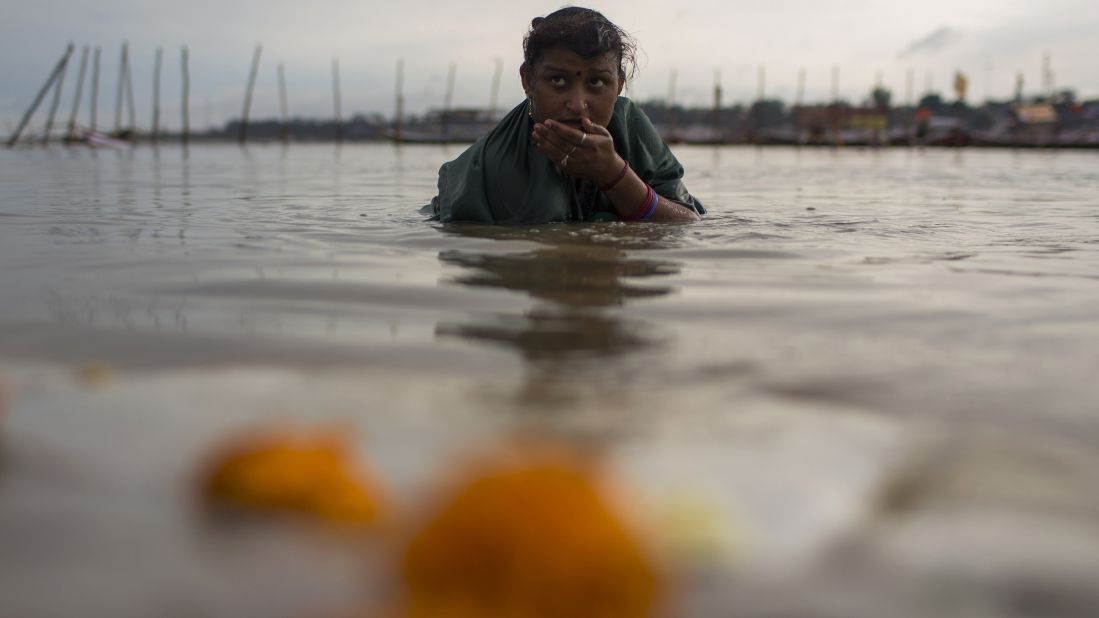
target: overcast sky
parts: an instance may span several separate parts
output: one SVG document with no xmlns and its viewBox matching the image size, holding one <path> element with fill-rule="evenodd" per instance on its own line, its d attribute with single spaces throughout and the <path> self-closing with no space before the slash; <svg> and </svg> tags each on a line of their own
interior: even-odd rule
<svg viewBox="0 0 1099 618">
<path fill-rule="evenodd" d="M 407 110 L 414 112 L 442 105 L 449 64 L 457 64 L 454 106 L 488 106 L 495 62 L 503 63 L 500 107 L 510 107 L 522 98 L 517 72 L 521 57 L 521 39 L 532 17 L 546 14 L 561 6 L 553 2 L 466 0 L 460 2 L 345 0 L 194 0 L 170 2 L 159 0 L 0 0 L 0 121 L 6 133 L 16 123 L 70 40 L 77 45 L 67 78 L 59 116 L 67 119 L 82 45 L 102 47 L 99 126 L 113 124 L 120 44 L 129 40 L 139 126 L 150 124 L 154 50 L 163 45 L 162 117 L 169 128 L 179 127 L 180 47 L 191 48 L 191 125 L 203 128 L 240 115 L 249 63 L 256 43 L 264 46 L 253 106 L 253 119 L 278 115 L 276 64 L 285 63 L 291 115 L 320 116 L 332 114 L 331 62 L 340 60 L 344 116 L 359 112 L 393 114 L 396 60 L 404 58 Z M 1099 97 L 1099 3 L 1094 0 L 814 0 L 683 0 L 678 7 L 665 0 L 609 0 L 593 5 L 638 39 L 640 72 L 629 91 L 637 99 L 666 98 L 672 69 L 677 71 L 676 101 L 687 104 L 710 104 L 715 73 L 719 69 L 727 103 L 752 100 L 757 93 L 759 66 L 765 66 L 765 95 L 794 100 L 799 68 L 807 71 L 805 98 L 810 101 L 830 98 L 833 66 L 838 66 L 841 97 L 854 101 L 864 100 L 879 76 L 897 101 L 904 101 L 908 70 L 914 72 L 914 97 L 930 89 L 949 95 L 955 70 L 970 77 L 969 101 L 1007 97 L 1013 92 L 1016 72 L 1023 72 L 1027 94 L 1041 90 L 1043 54 L 1050 54 L 1056 87 L 1073 87 L 1083 96 Z M 80 118 L 86 123 L 88 87 Z"/>
</svg>

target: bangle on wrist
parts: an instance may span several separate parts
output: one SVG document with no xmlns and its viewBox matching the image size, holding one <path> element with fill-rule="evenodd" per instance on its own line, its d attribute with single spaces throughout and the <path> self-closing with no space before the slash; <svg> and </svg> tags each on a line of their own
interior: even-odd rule
<svg viewBox="0 0 1099 618">
<path fill-rule="evenodd" d="M 599 190 L 604 193 L 609 191 L 619 183 L 625 176 L 629 169 L 629 165 L 628 161 L 624 160 L 624 165 L 622 169 L 613 180 L 606 184 L 599 186 Z"/>
<path fill-rule="evenodd" d="M 659 196 L 650 186 L 646 184 L 647 193 L 644 199 L 636 212 L 632 216 L 624 219 L 630 221 L 647 221 L 651 218 L 655 211 L 659 202 Z"/>
</svg>

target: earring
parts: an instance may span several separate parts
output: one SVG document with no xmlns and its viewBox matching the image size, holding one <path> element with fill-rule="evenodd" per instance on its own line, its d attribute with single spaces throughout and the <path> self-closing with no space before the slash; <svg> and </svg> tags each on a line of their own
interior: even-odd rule
<svg viewBox="0 0 1099 618">
<path fill-rule="evenodd" d="M 533 104 L 532 100 L 528 95 L 528 117 L 529 117 L 533 119 Z"/>
</svg>

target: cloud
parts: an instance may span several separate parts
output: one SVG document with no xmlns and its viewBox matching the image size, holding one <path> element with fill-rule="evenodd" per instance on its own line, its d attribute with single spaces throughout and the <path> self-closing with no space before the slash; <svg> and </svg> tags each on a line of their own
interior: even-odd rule
<svg viewBox="0 0 1099 618">
<path fill-rule="evenodd" d="M 898 58 L 909 58 L 918 55 L 936 52 L 960 40 L 961 36 L 959 32 L 946 26 L 942 26 L 923 37 L 913 42 L 898 53 Z"/>
</svg>

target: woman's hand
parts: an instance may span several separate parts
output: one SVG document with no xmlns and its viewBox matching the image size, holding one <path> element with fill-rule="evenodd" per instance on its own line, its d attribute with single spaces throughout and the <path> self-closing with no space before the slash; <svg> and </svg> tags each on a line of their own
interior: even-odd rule
<svg viewBox="0 0 1099 618">
<path fill-rule="evenodd" d="M 583 117 L 579 130 L 552 119 L 535 124 L 531 137 L 534 144 L 547 158 L 571 177 L 588 180 L 602 187 L 614 183 L 604 193 L 613 205 L 620 218 L 624 220 L 675 221 L 696 221 L 700 217 L 691 208 L 655 194 L 655 205 L 651 201 L 654 196 L 650 187 L 634 172 L 627 167 L 626 163 L 615 151 L 612 137 L 607 129 Z"/>
<path fill-rule="evenodd" d="M 619 173 L 625 163 L 615 150 L 612 136 L 606 128 L 593 123 L 586 118 L 582 118 L 579 130 L 557 121 L 549 120 L 535 124 L 532 136 L 533 143 L 547 158 L 571 177 L 589 180 L 599 185 L 605 184 L 613 180 Z"/>
</svg>

